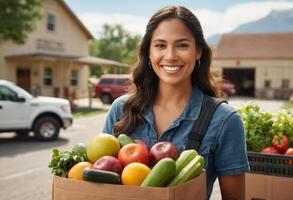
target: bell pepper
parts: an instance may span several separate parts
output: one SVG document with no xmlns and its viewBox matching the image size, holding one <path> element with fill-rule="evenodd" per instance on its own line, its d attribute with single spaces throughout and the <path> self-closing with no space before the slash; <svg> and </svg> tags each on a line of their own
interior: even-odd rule
<svg viewBox="0 0 293 200">
<path fill-rule="evenodd" d="M 279 151 L 279 152 L 283 154 L 283 153 L 287 152 L 286 151 L 289 147 L 288 137 L 286 135 L 282 135 L 280 138 L 278 135 L 274 135 L 272 142 L 273 147 Z"/>
</svg>

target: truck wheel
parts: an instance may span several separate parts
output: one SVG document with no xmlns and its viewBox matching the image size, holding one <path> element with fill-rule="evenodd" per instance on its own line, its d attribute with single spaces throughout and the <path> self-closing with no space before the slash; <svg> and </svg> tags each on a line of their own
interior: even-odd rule
<svg viewBox="0 0 293 200">
<path fill-rule="evenodd" d="M 102 94 L 100 97 L 101 100 L 103 104 L 111 104 L 113 100 L 112 101 L 112 97 L 108 94 Z"/>
<path fill-rule="evenodd" d="M 58 137 L 60 129 L 61 126 L 59 122 L 56 118 L 50 116 L 46 116 L 38 119 L 35 124 L 33 130 L 36 138 L 41 141 L 49 141 L 56 140 Z"/>
</svg>

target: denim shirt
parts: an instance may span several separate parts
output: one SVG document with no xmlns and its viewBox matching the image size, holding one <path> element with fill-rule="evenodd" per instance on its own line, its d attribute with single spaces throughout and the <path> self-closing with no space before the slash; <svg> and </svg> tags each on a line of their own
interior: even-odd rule
<svg viewBox="0 0 293 200">
<path fill-rule="evenodd" d="M 249 171 L 249 165 L 246 151 L 245 134 L 243 124 L 239 114 L 234 108 L 223 102 L 216 110 L 210 122 L 209 126 L 200 146 L 197 152 L 205 158 L 205 169 L 207 173 L 207 199 L 209 199 L 213 188 L 213 184 L 217 177 L 224 176 L 233 175 Z M 189 135 L 195 122 L 199 115 L 204 99 L 206 96 L 198 87 L 193 88 L 191 97 L 189 101 L 181 114 L 165 131 L 160 137 L 157 136 L 152 108 L 151 104 L 144 115 L 145 123 L 143 126 L 137 128 L 130 136 L 134 139 L 143 139 L 149 147 L 150 147 L 159 141 L 170 141 L 174 143 L 180 152 L 184 150 Z M 124 95 L 114 101 L 109 111 L 103 131 L 105 133 L 113 133 L 112 126 L 123 116 L 123 105 L 128 96 Z"/>
</svg>

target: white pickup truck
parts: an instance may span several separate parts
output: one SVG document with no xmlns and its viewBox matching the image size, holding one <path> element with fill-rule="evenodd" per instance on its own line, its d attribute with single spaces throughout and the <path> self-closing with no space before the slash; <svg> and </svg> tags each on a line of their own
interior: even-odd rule
<svg viewBox="0 0 293 200">
<path fill-rule="evenodd" d="M 14 132 L 21 136 L 28 135 L 30 131 L 33 131 L 35 136 L 38 140 L 45 141 L 49 141 L 57 139 L 59 134 L 60 128 L 66 128 L 72 125 L 73 119 L 72 115 L 69 101 L 65 99 L 49 97 L 34 97 L 30 94 L 21 88 L 10 82 L 5 80 L 0 80 L 0 132 Z"/>
</svg>

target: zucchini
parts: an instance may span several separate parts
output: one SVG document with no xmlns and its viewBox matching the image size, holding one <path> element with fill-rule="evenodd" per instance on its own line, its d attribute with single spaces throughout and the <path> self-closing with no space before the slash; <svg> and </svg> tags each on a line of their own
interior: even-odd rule
<svg viewBox="0 0 293 200">
<path fill-rule="evenodd" d="M 179 173 L 178 175 L 174 177 L 168 185 L 168 187 L 177 185 L 188 181 L 196 177 L 202 172 L 204 164 L 204 159 L 202 156 L 198 155 L 194 158 L 194 159 L 189 162 Z"/>
<path fill-rule="evenodd" d="M 117 139 L 118 139 L 119 142 L 121 147 L 125 146 L 127 144 L 131 143 L 135 143 L 133 139 L 127 135 L 125 134 L 120 134 Z"/>
<path fill-rule="evenodd" d="M 186 150 L 181 153 L 176 161 L 176 175 L 178 175 L 181 170 L 193 159 L 198 155 L 197 151 L 193 149 L 189 149 L 191 150 Z"/>
<path fill-rule="evenodd" d="M 114 172 L 107 171 L 95 169 L 91 169 L 87 168 L 83 170 L 83 180 L 92 182 L 103 183 L 117 184 L 121 184 L 121 179 L 120 175 Z"/>
<path fill-rule="evenodd" d="M 166 186 L 171 179 L 176 175 L 176 165 L 174 160 L 170 158 L 163 158 L 152 168 L 150 172 L 143 181 L 141 185 L 143 187 L 162 187 Z"/>
</svg>

